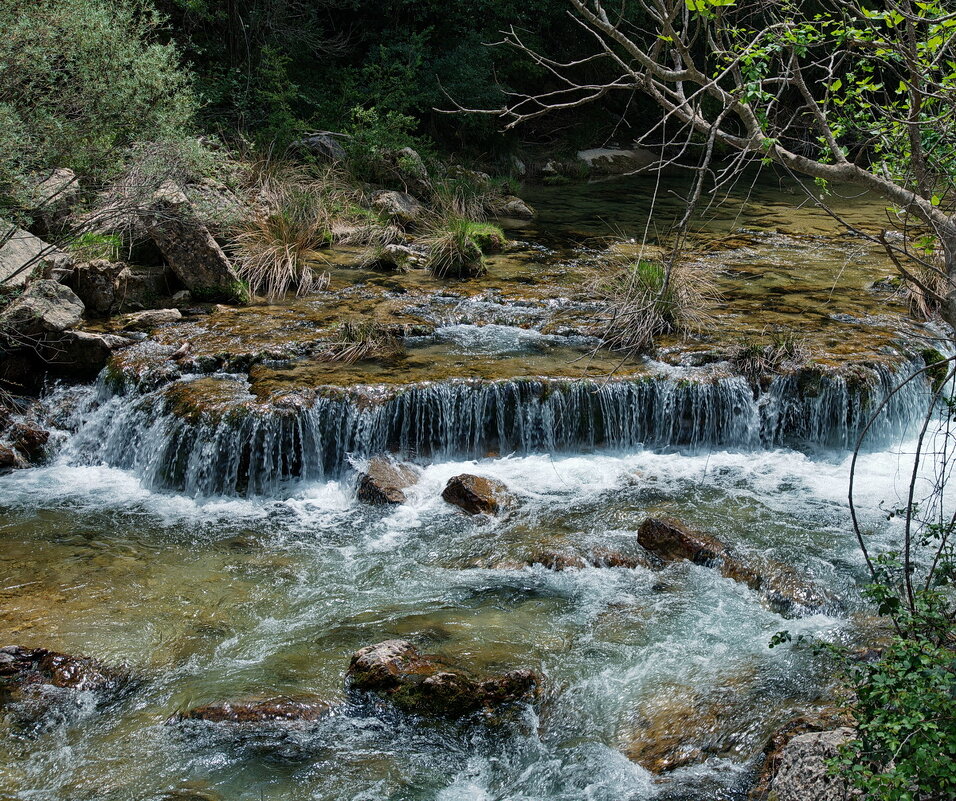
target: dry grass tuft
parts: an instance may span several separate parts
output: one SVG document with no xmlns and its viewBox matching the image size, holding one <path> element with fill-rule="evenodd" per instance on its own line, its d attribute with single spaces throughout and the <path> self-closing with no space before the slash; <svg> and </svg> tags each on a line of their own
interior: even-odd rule
<svg viewBox="0 0 956 801">
<path fill-rule="evenodd" d="M 317 356 L 319 361 L 336 362 L 351 364 L 368 358 L 387 358 L 397 356 L 404 352 L 404 346 L 402 338 L 396 334 L 392 327 L 371 321 L 355 321 L 347 320 L 338 327 L 335 340 L 329 343 Z"/>
<path fill-rule="evenodd" d="M 584 291 L 589 300 L 600 300 L 603 310 L 595 325 L 595 332 L 609 349 L 628 354 L 640 354 L 652 349 L 658 336 L 666 334 L 683 334 L 706 329 L 714 323 L 711 309 L 718 296 L 711 268 L 679 258 L 656 260 L 617 258 L 608 263 Z"/>
<path fill-rule="evenodd" d="M 785 330 L 771 333 L 768 342 L 764 343 L 754 340 L 747 341 L 732 350 L 729 356 L 729 362 L 736 371 L 749 378 L 756 379 L 763 375 L 778 373 L 787 366 L 797 366 L 808 360 L 808 351 L 802 340 L 792 331 Z"/>
</svg>

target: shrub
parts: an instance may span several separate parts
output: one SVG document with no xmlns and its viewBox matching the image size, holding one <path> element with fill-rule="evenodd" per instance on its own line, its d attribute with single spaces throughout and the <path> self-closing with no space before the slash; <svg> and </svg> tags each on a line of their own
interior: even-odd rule
<svg viewBox="0 0 956 801">
<path fill-rule="evenodd" d="M 453 214 L 441 217 L 435 221 L 422 241 L 427 249 L 425 265 L 437 277 L 475 277 L 483 274 L 486 270 L 481 246 L 476 235 L 476 224 L 468 219 Z"/>
<path fill-rule="evenodd" d="M 89 232 L 79 235 L 70 245 L 70 250 L 82 261 L 89 261 L 102 259 L 114 262 L 119 261 L 123 243 L 121 238 L 116 235 L 108 235 Z"/>
<path fill-rule="evenodd" d="M 351 111 L 351 121 L 348 131 L 350 138 L 343 143 L 349 155 L 350 168 L 358 180 L 393 184 L 402 184 L 402 174 L 413 173 L 421 169 L 420 165 L 396 155 L 402 149 L 411 148 L 421 155 L 430 153 L 431 148 L 427 142 L 413 134 L 417 123 L 414 118 L 392 111 L 382 112 L 375 107 L 368 108 L 356 107 Z"/>
<path fill-rule="evenodd" d="M 0 160 L 0 184 L 10 187 L 17 173 L 57 166 L 71 168 L 82 174 L 97 176 L 118 164 L 128 146 L 139 139 L 181 136 L 188 128 L 196 106 L 188 74 L 181 69 L 175 47 L 159 42 L 158 29 L 162 21 L 145 3 L 126 0 L 7 0 L 0 4 Z"/>
<path fill-rule="evenodd" d="M 596 324 L 596 333 L 603 339 L 605 346 L 621 352 L 634 354 L 646 351 L 652 347 L 657 336 L 669 333 L 685 333 L 704 328 L 711 323 L 710 306 L 717 296 L 710 270 L 674 256 L 670 261 L 639 259 L 611 259 L 611 271 L 605 271 L 592 282 L 586 291 L 588 299 L 598 299 L 603 307 L 603 313 Z"/>
</svg>

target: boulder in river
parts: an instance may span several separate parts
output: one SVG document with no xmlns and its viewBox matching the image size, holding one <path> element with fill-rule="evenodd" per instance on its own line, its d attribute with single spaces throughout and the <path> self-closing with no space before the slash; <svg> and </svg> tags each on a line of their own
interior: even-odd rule
<svg viewBox="0 0 956 801">
<path fill-rule="evenodd" d="M 104 368 L 115 351 L 133 344 L 132 339 L 116 335 L 78 330 L 70 330 L 58 335 L 48 335 L 38 352 L 48 365 L 66 372 L 94 375 Z"/>
<path fill-rule="evenodd" d="M 659 159 L 651 152 L 640 148 L 593 148 L 577 152 L 577 159 L 584 163 L 593 174 L 602 175 L 625 175 L 643 171 L 657 163 Z"/>
<path fill-rule="evenodd" d="M 406 499 L 404 490 L 414 485 L 419 480 L 419 474 L 411 465 L 398 462 L 385 456 L 378 456 L 371 459 L 365 471 L 360 474 L 357 495 L 359 500 L 373 505 L 402 504 Z"/>
<path fill-rule="evenodd" d="M 62 332 L 77 325 L 83 317 L 84 305 L 72 290 L 56 281 L 50 280 L 38 280 L 29 285 L 22 295 L 7 306 L 0 314 L 0 331 L 14 339 L 17 344 L 28 344 L 29 340 L 46 334 Z"/>
<path fill-rule="evenodd" d="M 495 202 L 493 210 L 496 216 L 509 219 L 526 221 L 534 218 L 535 212 L 532 207 L 519 197 L 512 195 L 508 195 Z"/>
<path fill-rule="evenodd" d="M 180 310 L 175 308 L 149 310 L 127 314 L 120 321 L 122 330 L 148 330 L 163 324 L 176 322 L 182 319 L 182 314 Z"/>
<path fill-rule="evenodd" d="M 146 223 L 149 234 L 180 281 L 199 299 L 235 301 L 244 299 L 245 291 L 229 260 L 206 226 L 197 216 L 184 192 L 174 182 L 166 181 L 155 194 L 146 216 Z"/>
<path fill-rule="evenodd" d="M 691 529 L 678 521 L 669 519 L 649 518 L 642 523 L 638 533 L 638 542 L 646 550 L 666 563 L 682 560 L 686 560 L 699 564 L 712 564 L 727 554 L 726 546 L 714 537 Z"/>
<path fill-rule="evenodd" d="M 191 709 L 177 717 L 184 720 L 200 720 L 216 723 L 227 723 L 248 724 L 313 722 L 328 716 L 333 709 L 332 705 L 317 697 L 302 697 L 290 698 L 255 699 L 206 705 Z"/>
<path fill-rule="evenodd" d="M 450 479 L 442 492 L 442 498 L 447 502 L 457 506 L 470 514 L 481 514 L 496 515 L 515 501 L 504 484 L 494 479 L 467 474 L 460 474 Z"/>
<path fill-rule="evenodd" d="M 50 436 L 50 432 L 36 425 L 27 423 L 16 423 L 7 434 L 7 436 L 12 446 L 31 462 L 39 462 L 45 455 L 46 449 Z"/>
<path fill-rule="evenodd" d="M 446 663 L 437 656 L 421 654 L 413 644 L 405 640 L 388 640 L 359 650 L 352 657 L 347 675 L 349 689 L 375 694 L 409 713 L 434 716 L 459 717 L 482 711 L 493 712 L 504 706 L 532 700 L 538 695 L 540 678 L 531 670 L 521 669 L 490 677 L 479 677 Z"/>
<path fill-rule="evenodd" d="M 839 754 L 839 748 L 854 737 L 854 730 L 845 726 L 833 730 L 801 734 L 791 739 L 784 747 L 780 755 L 777 773 L 771 783 L 771 794 L 775 801 L 846 801 L 850 796 L 845 782 L 838 776 L 831 775 L 826 762 Z"/>
</svg>

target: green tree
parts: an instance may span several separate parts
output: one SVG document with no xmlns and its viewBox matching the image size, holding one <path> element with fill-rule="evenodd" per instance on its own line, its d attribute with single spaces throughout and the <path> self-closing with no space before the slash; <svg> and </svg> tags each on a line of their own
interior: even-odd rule
<svg viewBox="0 0 956 801">
<path fill-rule="evenodd" d="M 176 48 L 159 40 L 162 21 L 147 3 L 136 0 L 4 0 L 0 5 L 0 143 L 0 180 L 9 189 L 19 173 L 55 166 L 68 167 L 88 175 L 99 175 L 119 162 L 127 146 L 138 140 L 182 136 L 188 129 L 196 109 L 189 75 L 181 69 Z"/>
</svg>

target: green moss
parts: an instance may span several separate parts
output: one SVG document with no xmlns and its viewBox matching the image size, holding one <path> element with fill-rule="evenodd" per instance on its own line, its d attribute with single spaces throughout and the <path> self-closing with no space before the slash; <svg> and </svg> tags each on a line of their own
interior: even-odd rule
<svg viewBox="0 0 956 801">
<path fill-rule="evenodd" d="M 475 243 L 484 254 L 497 253 L 503 250 L 507 242 L 507 238 L 504 232 L 499 226 L 488 223 L 481 223 L 475 222 L 468 225 L 468 235 Z"/>
<path fill-rule="evenodd" d="M 926 373 L 931 382 L 934 392 L 938 392 L 945 381 L 949 373 L 949 364 L 947 359 L 937 349 L 931 348 L 921 350 L 920 354 L 927 368 Z"/>
</svg>

